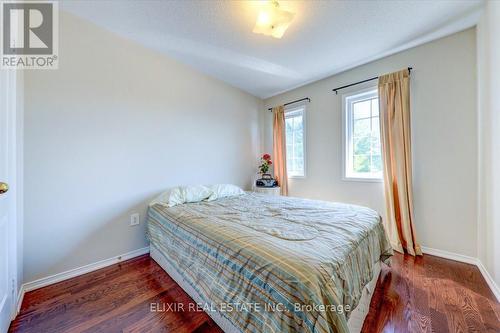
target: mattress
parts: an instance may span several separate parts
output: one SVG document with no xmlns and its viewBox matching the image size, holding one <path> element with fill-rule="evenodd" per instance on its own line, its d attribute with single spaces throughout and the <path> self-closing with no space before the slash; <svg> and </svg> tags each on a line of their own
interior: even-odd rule
<svg viewBox="0 0 500 333">
<path fill-rule="evenodd" d="M 379 262 L 374 265 L 374 274 L 372 279 L 364 288 L 358 304 L 355 309 L 351 311 L 347 325 L 350 333 L 360 333 L 362 329 L 365 319 L 369 311 L 371 301 L 381 269 L 381 264 Z M 198 305 L 203 306 L 202 298 L 194 288 L 184 279 L 179 271 L 168 262 L 163 254 L 152 244 L 150 248 L 150 255 L 169 275 L 194 301 Z M 216 311 L 207 311 L 207 313 L 225 333 L 238 333 L 242 331 L 233 325 L 228 319 Z"/>
<path fill-rule="evenodd" d="M 162 255 L 162 259 L 178 274 L 184 285 L 196 295 L 201 307 L 214 317 L 218 316 L 231 327 L 241 332 L 349 332 L 348 320 L 360 301 L 368 283 L 374 280 L 379 262 L 388 260 L 392 253 L 379 216 L 374 210 L 359 206 L 285 197 L 275 197 L 252 193 L 239 196 L 221 199 L 210 202 L 191 203 L 168 208 L 160 205 L 153 205 L 148 212 L 148 236 L 154 248 Z"/>
</svg>

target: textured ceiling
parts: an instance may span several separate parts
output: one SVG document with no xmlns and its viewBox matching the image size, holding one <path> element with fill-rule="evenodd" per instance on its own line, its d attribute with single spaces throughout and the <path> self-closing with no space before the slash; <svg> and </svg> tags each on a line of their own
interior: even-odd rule
<svg viewBox="0 0 500 333">
<path fill-rule="evenodd" d="M 475 24 L 482 1 L 444 1 L 280 1 L 281 7 L 297 14 L 282 40 L 252 33 L 259 6 L 259 1 L 65 1 L 61 3 L 61 8 L 118 34 L 175 58 L 196 68 L 201 71 L 257 96 L 264 98 L 331 75 L 395 52 L 468 28 Z"/>
</svg>

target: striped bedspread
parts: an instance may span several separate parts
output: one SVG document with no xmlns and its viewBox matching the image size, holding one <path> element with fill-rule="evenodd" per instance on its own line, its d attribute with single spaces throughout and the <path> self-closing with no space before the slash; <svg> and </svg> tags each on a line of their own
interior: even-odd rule
<svg viewBox="0 0 500 333">
<path fill-rule="evenodd" d="M 169 208 L 159 205 L 150 206 L 148 214 L 148 236 L 151 242 L 187 282 L 198 292 L 205 303 L 200 305 L 205 311 L 217 311 L 243 332 L 348 332 L 347 320 L 360 299 L 363 287 L 373 278 L 373 265 L 380 260 L 386 261 L 393 254 L 379 216 L 374 210 L 358 206 L 286 197 L 275 197 L 254 193 L 248 193 L 240 196 L 225 198 L 214 201 L 185 204 Z"/>
</svg>

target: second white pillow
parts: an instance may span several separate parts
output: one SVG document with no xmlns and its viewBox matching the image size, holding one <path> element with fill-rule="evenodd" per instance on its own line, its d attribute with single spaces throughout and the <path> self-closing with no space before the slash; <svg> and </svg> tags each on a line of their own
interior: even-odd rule
<svg viewBox="0 0 500 333">
<path fill-rule="evenodd" d="M 212 195 L 212 190 L 206 186 L 200 185 L 195 185 L 193 186 L 187 186 L 177 187 L 173 189 L 170 193 L 168 206 L 172 207 L 179 204 L 195 202 L 199 202 L 208 198 Z"/>
<path fill-rule="evenodd" d="M 245 193 L 242 189 L 235 185 L 229 184 L 217 184 L 215 185 L 210 185 L 209 188 L 212 192 L 208 200 L 209 201 L 215 200 L 221 198 L 241 195 Z"/>
</svg>

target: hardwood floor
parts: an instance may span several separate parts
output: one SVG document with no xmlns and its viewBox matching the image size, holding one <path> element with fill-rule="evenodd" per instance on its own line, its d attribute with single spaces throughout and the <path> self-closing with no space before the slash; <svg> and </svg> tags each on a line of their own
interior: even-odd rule
<svg viewBox="0 0 500 333">
<path fill-rule="evenodd" d="M 147 254 L 140 257 L 53 285 L 27 293 L 24 299 L 20 313 L 12 323 L 9 332 L 221 332 L 220 328 L 203 312 L 187 311 L 192 300 Z M 391 267 L 383 267 L 369 310 L 362 332 L 500 332 L 500 307 L 477 268 L 473 266 L 427 255 L 422 258 L 416 258 L 396 254 L 393 259 Z M 162 308 L 162 304 L 181 304 L 185 311 L 171 309 Z M 159 312 L 150 311 L 152 306 L 159 306 Z"/>
<path fill-rule="evenodd" d="M 416 258 L 397 254 L 393 258 L 391 267 L 383 267 L 370 306 L 370 310 L 363 327 L 363 332 L 500 332 L 500 306 L 476 266 L 457 262 L 428 255 Z"/>
</svg>

